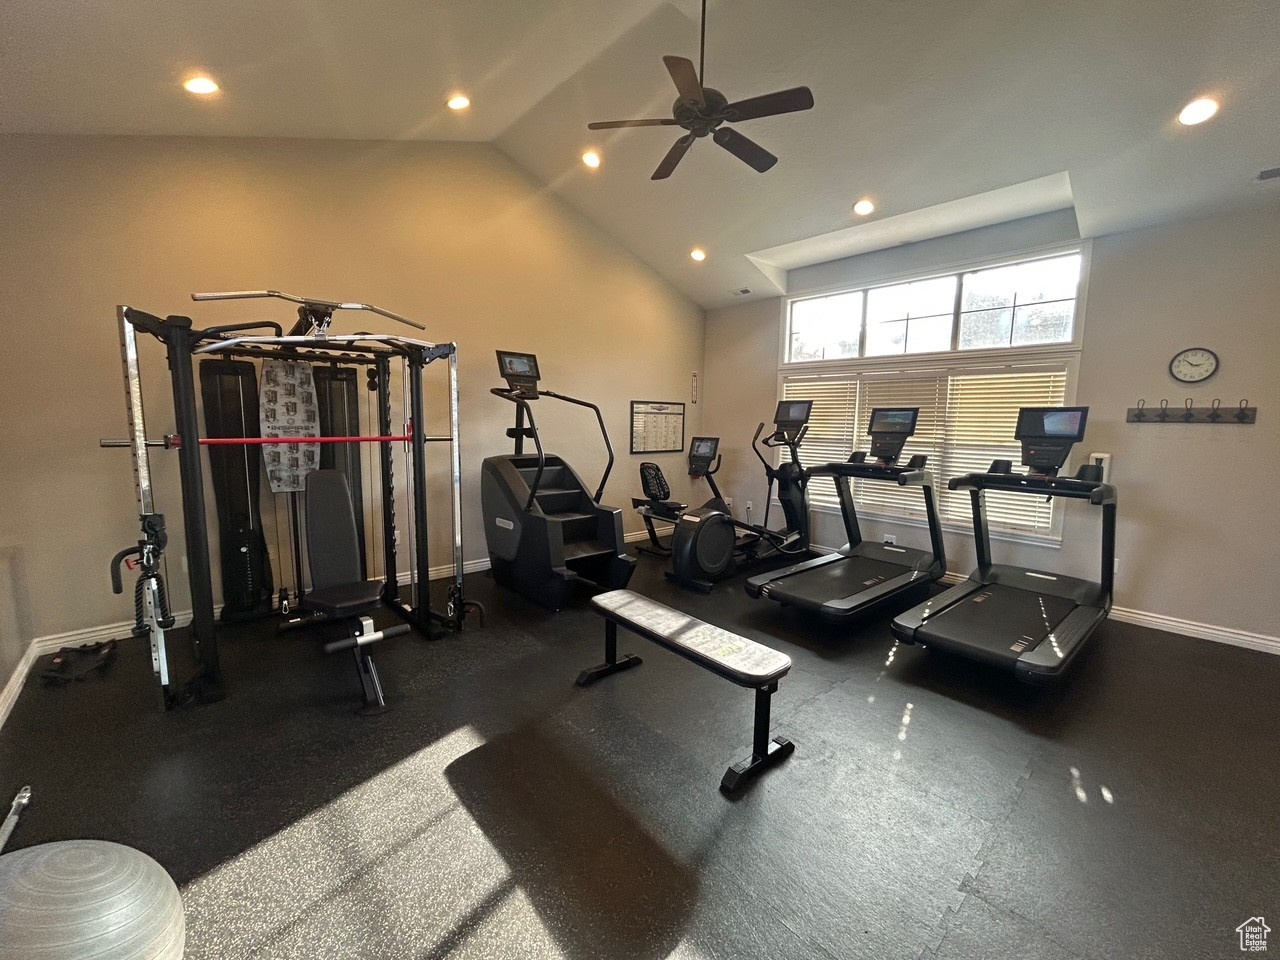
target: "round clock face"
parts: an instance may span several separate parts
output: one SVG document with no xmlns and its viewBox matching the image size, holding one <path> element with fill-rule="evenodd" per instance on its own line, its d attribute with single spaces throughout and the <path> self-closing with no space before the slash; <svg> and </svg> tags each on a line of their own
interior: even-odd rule
<svg viewBox="0 0 1280 960">
<path fill-rule="evenodd" d="M 1181 351 L 1174 355 L 1169 364 L 1169 371 L 1174 378 L 1182 382 L 1193 383 L 1206 380 L 1216 372 L 1219 362 L 1217 355 L 1213 351 L 1206 348 L 1190 348 Z"/>
</svg>

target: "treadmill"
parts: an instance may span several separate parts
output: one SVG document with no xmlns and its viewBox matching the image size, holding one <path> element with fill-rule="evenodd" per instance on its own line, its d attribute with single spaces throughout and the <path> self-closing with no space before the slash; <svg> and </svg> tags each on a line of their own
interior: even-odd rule
<svg viewBox="0 0 1280 960">
<path fill-rule="evenodd" d="M 1057 476 L 1073 445 L 1083 439 L 1088 407 L 1020 408 L 1015 436 L 1023 443 L 1022 464 L 1030 468 L 1027 474 L 1012 473 L 1010 460 L 994 460 L 987 473 L 968 474 L 949 480 L 949 489 L 970 491 L 978 566 L 967 580 L 895 618 L 890 628 L 899 641 L 946 650 L 1012 671 L 1018 679 L 1032 684 L 1055 678 L 1064 672 L 1111 609 L 1114 573 L 1116 490 L 1102 481 L 1100 466 L 1083 465 L 1073 479 Z M 1094 582 L 1058 574 L 992 563 L 984 496 L 987 490 L 1006 491 L 1044 497 L 1085 500 L 1102 509 L 1100 581 Z"/>
<path fill-rule="evenodd" d="M 751 597 L 769 599 L 815 613 L 828 622 L 839 623 L 896 600 L 900 609 L 925 597 L 930 583 L 940 578 L 946 570 L 943 540 L 930 471 L 926 470 L 927 456 L 914 455 L 905 467 L 895 465 L 906 441 L 914 432 L 920 408 L 877 408 L 872 410 L 868 431 L 871 437 L 870 453 L 855 452 L 848 462 L 822 465 L 807 470 L 809 477 L 828 476 L 833 477 L 848 541 L 839 552 L 816 557 L 747 579 L 745 589 Z M 862 540 L 850 483 L 851 479 L 920 487 L 923 496 L 932 550 Z"/>
</svg>

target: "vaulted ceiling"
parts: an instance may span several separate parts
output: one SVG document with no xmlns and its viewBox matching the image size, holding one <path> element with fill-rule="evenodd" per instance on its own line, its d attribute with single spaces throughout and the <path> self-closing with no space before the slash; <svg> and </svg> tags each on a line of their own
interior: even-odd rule
<svg viewBox="0 0 1280 960">
<path fill-rule="evenodd" d="M 670 116 L 676 93 L 660 58 L 667 53 L 699 60 L 699 4 L 648 0 L 396 0 L 361 5 L 333 0 L 113 0 L 109 3 L 5 0 L 0 24 L 0 132 L 489 141 L 692 298 L 707 307 L 779 292 L 788 268 L 1047 210 L 1073 208 L 1082 236 L 1092 236 L 1280 198 L 1280 179 L 1258 181 L 1259 171 L 1280 166 L 1280 13 L 1276 0 L 1072 0 L 972 0 L 712 0 L 708 11 L 705 82 L 736 100 L 800 84 L 811 87 L 817 105 L 810 111 L 743 122 L 737 128 L 781 158 L 772 171 L 757 173 L 709 140 L 699 140 L 669 180 L 648 179 L 679 131 L 671 127 L 588 132 L 587 121 Z M 1197 95 L 1215 95 L 1223 111 L 1203 126 L 1181 127 L 1173 117 Z M 197 101 L 178 82 L 197 70 L 215 75 L 223 89 L 216 99 Z M 879 209 L 865 221 L 850 214 L 854 199 L 872 197 Z M 455 115 L 443 103 L 456 90 L 471 96 L 472 109 Z M 604 163 L 591 171 L 578 158 L 588 146 L 600 150 Z M 701 264 L 687 257 L 695 245 L 709 253 Z"/>
</svg>

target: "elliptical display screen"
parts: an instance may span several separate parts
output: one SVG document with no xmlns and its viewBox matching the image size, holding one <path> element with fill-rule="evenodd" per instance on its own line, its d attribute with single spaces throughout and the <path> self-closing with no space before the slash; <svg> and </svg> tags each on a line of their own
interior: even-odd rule
<svg viewBox="0 0 1280 960">
<path fill-rule="evenodd" d="M 689 454 L 691 458 L 704 458 L 709 460 L 714 458 L 717 453 L 719 438 L 711 437 L 694 437 L 692 440 Z"/>
<path fill-rule="evenodd" d="M 1058 440 L 1073 443 L 1083 441 L 1089 407 L 1055 407 L 1053 408 L 1020 408 L 1015 435 L 1017 440 Z"/>
<path fill-rule="evenodd" d="M 805 425 L 810 418 L 813 402 L 812 400 L 785 400 L 778 402 L 774 417 L 775 424 L 779 429 L 794 428 Z"/>
<path fill-rule="evenodd" d="M 872 435 L 884 433 L 910 435 L 914 433 L 919 412 L 919 408 L 876 408 L 872 410 L 868 430 L 868 434 Z"/>
</svg>

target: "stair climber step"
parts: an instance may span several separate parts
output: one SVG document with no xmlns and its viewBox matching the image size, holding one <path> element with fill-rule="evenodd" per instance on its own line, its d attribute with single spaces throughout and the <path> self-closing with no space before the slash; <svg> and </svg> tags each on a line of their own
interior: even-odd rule
<svg viewBox="0 0 1280 960">
<path fill-rule="evenodd" d="M 592 539 L 564 544 L 564 554 L 566 562 L 570 562 L 595 557 L 611 556 L 616 552 L 613 548 L 596 540 Z"/>
<path fill-rule="evenodd" d="M 578 489 L 548 488 L 540 487 L 535 497 L 536 502 L 545 515 L 552 515 L 568 513 L 586 513 L 590 505 L 588 496 Z"/>
</svg>

